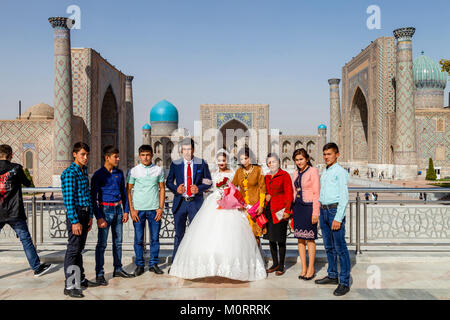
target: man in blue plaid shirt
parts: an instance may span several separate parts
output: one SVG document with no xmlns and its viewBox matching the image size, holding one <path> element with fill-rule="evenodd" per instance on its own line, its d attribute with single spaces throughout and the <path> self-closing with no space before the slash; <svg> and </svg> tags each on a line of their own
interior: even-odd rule
<svg viewBox="0 0 450 320">
<path fill-rule="evenodd" d="M 84 297 L 80 287 L 96 286 L 98 285 L 94 282 L 88 281 L 85 277 L 82 258 L 82 252 L 85 246 L 88 233 L 92 228 L 93 209 L 89 186 L 89 182 L 86 165 L 87 165 L 89 153 L 89 145 L 78 141 L 74 146 L 73 150 L 74 162 L 61 174 L 61 184 L 64 203 L 67 210 L 67 215 L 68 243 L 64 263 L 64 269 L 66 280 L 64 294 L 73 297 L 80 298 Z M 79 277 L 79 279 L 75 279 L 75 283 L 72 283 L 73 266 L 77 266 L 79 270 L 75 270 L 75 277 Z M 79 280 L 80 288 L 76 285 Z M 70 266 L 72 270 L 67 270 Z"/>
</svg>

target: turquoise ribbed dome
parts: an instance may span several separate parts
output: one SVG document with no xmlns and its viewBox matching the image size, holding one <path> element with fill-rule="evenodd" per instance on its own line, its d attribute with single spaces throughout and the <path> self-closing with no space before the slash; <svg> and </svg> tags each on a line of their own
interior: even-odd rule
<svg viewBox="0 0 450 320">
<path fill-rule="evenodd" d="M 327 129 L 327 128 L 324 124 L 320 124 L 318 127 L 318 129 Z"/>
<path fill-rule="evenodd" d="M 178 112 L 175 106 L 166 100 L 162 100 L 152 107 L 150 114 L 150 122 L 178 122 Z"/>
<path fill-rule="evenodd" d="M 414 60 L 413 65 L 413 71 L 415 84 L 416 88 L 420 89 L 427 88 L 436 88 L 445 89 L 447 80 L 447 74 L 441 71 L 441 66 L 430 58 L 424 55 L 423 50 L 422 53 L 419 57 Z"/>
<path fill-rule="evenodd" d="M 147 123 L 141 128 L 144 130 L 150 130 L 151 128 L 151 126 Z"/>
</svg>

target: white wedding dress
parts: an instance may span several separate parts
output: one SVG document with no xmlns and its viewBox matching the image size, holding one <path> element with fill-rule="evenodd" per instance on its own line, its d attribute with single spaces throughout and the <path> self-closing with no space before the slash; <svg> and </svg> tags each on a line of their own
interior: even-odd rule
<svg viewBox="0 0 450 320">
<path fill-rule="evenodd" d="M 232 181 L 234 173 L 222 173 L 217 171 L 213 176 L 213 193 L 206 198 L 202 206 L 187 229 L 178 249 L 169 274 L 185 279 L 191 279 L 216 276 L 243 281 L 253 281 L 267 278 L 264 261 L 244 211 L 217 209 L 217 202 L 220 198 L 220 192 L 215 185 L 226 176 Z"/>
</svg>

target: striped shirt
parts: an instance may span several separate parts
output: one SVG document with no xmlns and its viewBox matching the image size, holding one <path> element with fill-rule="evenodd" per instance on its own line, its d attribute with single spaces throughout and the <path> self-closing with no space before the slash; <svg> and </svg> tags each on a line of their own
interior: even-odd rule
<svg viewBox="0 0 450 320">
<path fill-rule="evenodd" d="M 93 211 L 89 185 L 89 180 L 86 167 L 81 168 L 74 162 L 61 174 L 61 184 L 64 203 L 67 210 L 67 217 L 72 224 L 75 224 L 79 222 L 76 208 L 81 207 L 89 207 L 91 217 L 93 217 Z"/>
</svg>

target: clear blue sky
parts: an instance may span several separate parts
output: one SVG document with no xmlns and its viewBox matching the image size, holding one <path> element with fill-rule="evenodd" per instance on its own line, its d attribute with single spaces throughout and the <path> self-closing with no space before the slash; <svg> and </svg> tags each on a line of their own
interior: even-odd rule
<svg viewBox="0 0 450 320">
<path fill-rule="evenodd" d="M 1 66 L 0 87 L 1 119 L 12 119 L 16 117 L 18 100 L 22 100 L 23 109 L 40 102 L 53 104 L 53 32 L 47 20 L 51 16 L 67 16 L 66 7 L 75 4 L 81 8 L 81 30 L 72 30 L 72 47 L 92 47 L 126 74 L 134 75 L 134 93 L 136 144 L 141 142 L 141 126 L 148 121 L 150 108 L 163 98 L 177 106 L 180 116 L 180 127 L 193 128 L 193 122 L 200 117 L 199 111 L 201 103 L 266 103 L 271 105 L 270 127 L 280 129 L 287 134 L 316 134 L 319 123 L 329 123 L 329 100 L 327 79 L 341 76 L 341 67 L 377 37 L 392 35 L 392 30 L 399 27 L 412 26 L 417 29 L 412 42 L 414 58 L 424 49 L 426 55 L 437 61 L 442 58 L 450 59 L 450 26 L 449 22 L 450 0 L 406 1 L 345 0 L 339 1 L 269 0 L 220 0 L 74 1 L 57 0 L 51 1 L 2 1 L 0 11 Z M 370 30 L 366 27 L 367 7 L 373 3 L 381 7 L 381 30 Z"/>
</svg>

